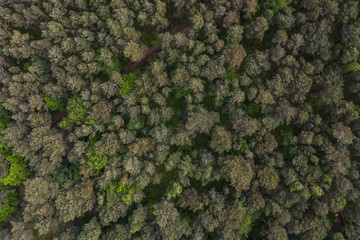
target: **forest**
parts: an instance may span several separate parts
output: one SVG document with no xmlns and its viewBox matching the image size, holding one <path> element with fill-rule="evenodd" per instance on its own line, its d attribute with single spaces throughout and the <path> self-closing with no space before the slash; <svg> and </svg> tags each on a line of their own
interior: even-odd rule
<svg viewBox="0 0 360 240">
<path fill-rule="evenodd" d="M 0 0 L 0 240 L 311 240 L 360 240 L 360 0 Z"/>
</svg>

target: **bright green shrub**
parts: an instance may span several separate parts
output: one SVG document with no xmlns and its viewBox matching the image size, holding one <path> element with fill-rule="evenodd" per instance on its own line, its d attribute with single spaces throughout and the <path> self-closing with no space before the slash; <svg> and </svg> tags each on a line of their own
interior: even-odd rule
<svg viewBox="0 0 360 240">
<path fill-rule="evenodd" d="M 93 119 L 89 120 L 88 120 L 84 122 L 85 124 L 93 126 L 97 125 L 97 122 Z"/>
<path fill-rule="evenodd" d="M 30 62 L 25 62 L 27 63 L 23 63 L 25 64 L 23 65 L 25 70 L 28 70 L 30 68 L 31 64 Z"/>
<path fill-rule="evenodd" d="M 5 177 L 4 178 L 0 178 L 0 182 L 4 184 L 5 185 L 16 186 L 20 186 L 26 179 L 29 175 L 30 174 L 27 166 L 22 157 L 18 156 L 8 155 L 6 159 L 10 164 L 9 174 Z"/>
</svg>

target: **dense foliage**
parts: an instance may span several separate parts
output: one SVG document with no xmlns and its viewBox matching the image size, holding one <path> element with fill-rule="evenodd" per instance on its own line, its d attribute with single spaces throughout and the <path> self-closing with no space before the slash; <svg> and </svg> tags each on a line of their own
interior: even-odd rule
<svg viewBox="0 0 360 240">
<path fill-rule="evenodd" d="M 284 240 L 288 239 L 321 240 L 360 239 L 360 30 L 359 1 L 354 0 L 22 0 L 3 0 L 0 6 L 0 239 L 107 240 L 252 239 Z"/>
</svg>

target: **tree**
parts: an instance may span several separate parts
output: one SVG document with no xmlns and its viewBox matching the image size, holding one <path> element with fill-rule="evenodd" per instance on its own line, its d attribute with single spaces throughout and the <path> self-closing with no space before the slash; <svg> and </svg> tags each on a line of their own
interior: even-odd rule
<svg viewBox="0 0 360 240">
<path fill-rule="evenodd" d="M 87 180 L 76 184 L 70 189 L 60 193 L 57 197 L 55 201 L 55 205 L 59 215 L 59 217 L 63 222 L 67 222 L 71 221 L 85 213 L 87 211 L 91 210 L 95 202 L 94 194 L 93 189 L 93 182 Z"/>
<path fill-rule="evenodd" d="M 208 112 L 204 109 L 201 109 L 197 112 L 191 112 L 189 115 L 188 120 L 185 126 L 186 130 L 190 132 L 191 133 L 204 133 L 209 134 L 211 129 L 215 124 L 219 122 L 219 114 L 215 112 Z"/>
<path fill-rule="evenodd" d="M 218 126 L 215 126 L 212 131 L 211 134 L 211 139 L 210 144 L 209 146 L 214 149 L 217 153 L 228 152 L 231 148 L 231 134 L 222 127 Z"/>
<path fill-rule="evenodd" d="M 178 197 L 181 193 L 182 191 L 182 187 L 179 183 L 175 182 L 171 185 L 170 184 L 168 190 L 167 188 L 167 193 L 166 195 L 168 200 L 170 200 L 170 199 Z"/>
<path fill-rule="evenodd" d="M 261 186 L 269 190 L 272 190 L 276 188 L 280 180 L 279 176 L 277 172 L 274 168 L 269 167 L 265 167 L 259 171 L 258 174 L 259 182 Z"/>
<path fill-rule="evenodd" d="M 141 230 L 145 225 L 146 224 L 145 221 L 147 217 L 147 208 L 142 206 L 139 206 L 130 217 L 130 233 L 133 234 Z"/>
<path fill-rule="evenodd" d="M 119 150 L 120 150 L 121 146 L 119 142 L 119 140 L 116 134 L 114 133 L 110 133 L 106 134 L 107 133 L 103 134 L 99 142 L 98 140 L 94 145 L 94 149 L 96 153 L 96 154 L 101 155 L 105 155 L 105 154 L 111 157 L 114 157 Z"/>
<path fill-rule="evenodd" d="M 55 204 L 54 200 L 59 192 L 58 189 L 57 184 L 49 181 L 48 179 L 35 177 L 36 178 L 29 179 L 24 183 L 25 189 L 25 197 L 24 199 L 26 204 L 24 210 L 23 216 L 25 221 L 28 222 L 35 221 L 35 227 L 40 235 L 44 235 L 56 229 L 58 223 L 53 217 L 55 210 Z"/>
<path fill-rule="evenodd" d="M 219 224 L 220 226 L 225 228 L 234 229 L 234 230 L 239 228 L 240 224 L 244 219 L 244 215 L 236 205 L 227 205 L 223 210 L 220 216 L 219 217 Z"/>
<path fill-rule="evenodd" d="M 239 132 L 241 136 L 250 136 L 254 134 L 259 129 L 260 125 L 258 121 L 257 120 L 250 117 L 241 109 L 237 109 L 232 115 L 231 118 L 231 122 L 234 130 L 238 132 Z"/>
<path fill-rule="evenodd" d="M 64 128 L 70 130 L 73 126 L 74 124 L 78 122 L 82 122 L 86 119 L 88 112 L 87 108 L 84 106 L 84 102 L 80 97 L 76 96 L 75 96 L 70 99 L 66 108 L 68 112 L 68 116 L 62 120 L 59 124 L 59 127 Z"/>
<path fill-rule="evenodd" d="M 10 164 L 8 175 L 2 178 L 0 178 L 0 182 L 5 185 L 16 186 L 20 186 L 27 178 L 30 174 L 27 165 L 24 161 L 22 157 L 14 155 L 9 155 L 5 158 Z"/>
<path fill-rule="evenodd" d="M 288 236 L 285 228 L 279 225 L 274 224 L 270 227 L 269 232 L 268 239 L 271 240 L 287 240 L 288 238 Z"/>
<path fill-rule="evenodd" d="M 266 8 L 270 8 L 271 9 L 275 12 L 277 12 L 285 7 L 290 3 L 293 1 L 291 0 L 269 0 L 265 1 L 264 5 Z"/>
<path fill-rule="evenodd" d="M 187 207 L 194 212 L 198 210 L 202 210 L 204 207 L 204 201 L 205 199 L 199 193 L 199 192 L 192 188 L 188 189 L 183 190 L 179 198 L 178 203 L 181 208 L 185 208 Z"/>
<path fill-rule="evenodd" d="M 26 223 L 21 220 L 23 219 L 19 219 L 19 220 L 10 222 L 12 226 L 11 231 L 11 235 L 12 239 L 27 239 L 31 240 L 35 239 L 34 236 L 34 232 L 32 228 Z"/>
<path fill-rule="evenodd" d="M 130 58 L 130 60 L 134 62 L 138 62 L 142 59 L 143 55 L 143 52 L 141 48 L 138 43 L 131 41 L 125 46 L 124 51 L 124 56 Z"/>
<path fill-rule="evenodd" d="M 129 152 L 126 154 L 129 156 L 138 156 L 140 157 L 147 154 L 147 153 L 152 151 L 154 149 L 154 145 L 151 139 L 149 138 L 140 138 L 142 139 L 137 139 L 134 143 L 129 146 Z"/>
<path fill-rule="evenodd" d="M 254 174 L 253 169 L 250 163 L 251 162 L 246 161 L 242 156 L 229 155 L 227 156 L 222 158 L 221 161 L 223 165 L 222 169 L 227 175 L 230 180 L 231 185 L 238 191 L 240 192 L 244 190 L 248 190 L 250 188 L 250 184 Z"/>
<path fill-rule="evenodd" d="M 108 102 L 104 101 L 102 101 L 96 104 L 90 109 L 89 114 L 87 117 L 87 120 L 94 120 L 99 123 L 105 122 L 105 123 L 109 121 L 112 108 L 112 104 Z"/>
<path fill-rule="evenodd" d="M 306 144 L 311 145 L 313 140 L 313 138 L 315 134 L 313 132 L 307 131 L 302 131 L 300 136 L 299 137 L 299 142 L 302 144 Z"/>
<path fill-rule="evenodd" d="M 104 235 L 104 239 L 106 240 L 119 239 L 130 240 L 131 238 L 130 230 L 128 227 L 121 224 L 116 224 L 114 228 L 109 231 L 109 232 Z"/>
<path fill-rule="evenodd" d="M 243 46 L 237 43 L 236 44 L 232 44 L 227 47 L 224 51 L 224 54 L 228 63 L 230 67 L 234 69 L 238 69 L 240 66 L 243 60 L 246 56 L 246 52 L 243 47 Z"/>
<path fill-rule="evenodd" d="M 163 238 L 170 239 L 179 239 L 183 236 L 189 235 L 189 227 L 186 221 L 180 219 L 179 214 L 177 210 L 174 206 L 174 204 L 166 200 L 162 200 L 162 201 L 154 206 L 154 214 L 156 218 L 155 221 L 160 227 L 160 232 Z"/>
<path fill-rule="evenodd" d="M 262 40 L 264 36 L 265 31 L 268 30 L 269 26 L 267 21 L 266 18 L 261 16 L 262 17 L 258 17 L 250 24 L 249 29 L 249 36 L 252 36 L 256 38 L 257 39 Z"/>
<path fill-rule="evenodd" d="M 352 132 L 350 127 L 346 126 L 343 123 L 339 122 L 341 123 L 337 123 L 332 126 L 332 131 L 331 131 L 334 138 L 338 141 L 344 144 L 350 144 L 353 142 L 354 136 Z"/>
<path fill-rule="evenodd" d="M 20 203 L 17 192 L 13 189 L 7 189 L 3 187 L 0 190 L 0 223 L 2 223 L 8 221 L 11 217 L 13 213 L 17 211 L 17 207 Z"/>
<path fill-rule="evenodd" d="M 257 154 L 262 155 L 264 154 L 273 152 L 277 147 L 278 145 L 276 140 L 274 136 L 272 135 L 266 135 L 265 137 L 264 135 L 263 141 L 259 144 L 258 145 L 255 151 Z"/>
<path fill-rule="evenodd" d="M 85 224 L 83 229 L 78 237 L 79 240 L 95 240 L 99 239 L 101 232 L 101 228 L 99 224 L 98 223 L 96 218 L 92 218 L 89 222 Z"/>
</svg>

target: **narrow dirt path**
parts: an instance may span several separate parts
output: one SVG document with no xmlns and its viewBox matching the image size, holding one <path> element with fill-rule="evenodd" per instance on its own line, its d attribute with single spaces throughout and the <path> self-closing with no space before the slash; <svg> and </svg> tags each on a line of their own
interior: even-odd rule
<svg viewBox="0 0 360 240">
<path fill-rule="evenodd" d="M 131 63 L 122 70 L 121 69 L 121 74 L 127 74 L 139 67 L 142 63 L 146 61 L 147 59 L 156 54 L 160 51 L 160 48 L 156 47 L 155 45 L 151 45 L 144 54 L 144 57 L 140 60 L 142 61 L 137 62 L 133 62 Z"/>
<path fill-rule="evenodd" d="M 52 117 L 52 122 L 51 126 L 53 127 L 60 121 L 61 121 L 62 118 L 67 116 L 68 114 L 68 112 L 66 108 L 63 111 L 58 114 L 53 118 Z"/>
</svg>

